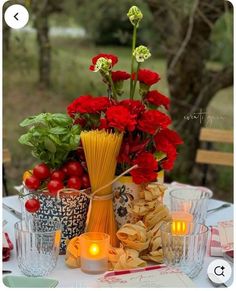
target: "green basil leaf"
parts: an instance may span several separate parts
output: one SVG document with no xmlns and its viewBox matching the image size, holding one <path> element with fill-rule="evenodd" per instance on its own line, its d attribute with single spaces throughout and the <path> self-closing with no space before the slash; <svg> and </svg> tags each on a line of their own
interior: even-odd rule
<svg viewBox="0 0 236 291">
<path fill-rule="evenodd" d="M 60 145 L 62 144 L 60 139 L 57 135 L 49 134 L 48 136 L 55 144 Z"/>
<path fill-rule="evenodd" d="M 31 125 L 35 123 L 36 116 L 32 116 L 28 118 L 27 118 L 20 123 L 20 126 L 23 127 Z"/>
<path fill-rule="evenodd" d="M 50 152 L 53 153 L 57 152 L 56 151 L 56 147 L 52 140 L 46 137 L 44 141 L 45 148 Z"/>
<path fill-rule="evenodd" d="M 60 135 L 65 134 L 68 132 L 68 129 L 64 127 L 54 127 L 53 129 L 52 127 L 49 131 L 49 133 L 56 134 Z"/>
<path fill-rule="evenodd" d="M 26 133 L 26 134 L 20 136 L 20 138 L 18 140 L 20 143 L 25 145 L 32 146 L 31 139 L 31 135 L 30 133 Z"/>
</svg>

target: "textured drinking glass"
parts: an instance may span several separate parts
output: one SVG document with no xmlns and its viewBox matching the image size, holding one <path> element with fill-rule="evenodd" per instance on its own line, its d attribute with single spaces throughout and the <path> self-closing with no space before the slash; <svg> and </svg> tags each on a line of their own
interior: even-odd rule
<svg viewBox="0 0 236 291">
<path fill-rule="evenodd" d="M 208 202 L 209 200 L 212 196 L 212 191 L 202 188 L 179 188 L 170 191 L 171 209 L 172 213 L 174 211 L 186 212 L 189 213 L 194 216 L 193 217 L 193 221 L 195 222 L 204 223 L 207 215 Z"/>
<path fill-rule="evenodd" d="M 36 277 L 41 276 L 45 276 L 51 272 L 55 268 L 57 260 L 59 254 L 61 235 L 61 223 L 57 221 L 50 219 L 51 220 L 37 219 L 32 217 L 31 219 L 27 221 L 25 220 L 17 222 L 14 227 L 15 228 L 16 250 L 17 256 L 18 266 L 23 273 L 27 276 L 32 276 Z"/>
<path fill-rule="evenodd" d="M 179 235 L 175 225 L 172 222 L 168 223 L 163 223 L 161 226 L 161 233 L 162 247 L 164 259 L 164 263 L 169 266 L 179 269 L 186 274 L 191 278 L 193 278 L 198 275 L 202 268 L 206 251 L 207 242 L 208 236 L 208 227 L 202 224 L 194 223 L 186 223 L 185 227 L 186 230 L 184 235 Z"/>
</svg>

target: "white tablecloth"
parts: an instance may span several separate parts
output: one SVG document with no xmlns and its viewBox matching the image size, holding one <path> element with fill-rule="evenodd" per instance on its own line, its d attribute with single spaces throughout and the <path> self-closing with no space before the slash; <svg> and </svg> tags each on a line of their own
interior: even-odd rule
<svg viewBox="0 0 236 291">
<path fill-rule="evenodd" d="M 59 256 L 59 260 L 55 269 L 48 277 L 55 279 L 59 281 L 58 287 L 71 287 L 76 288 L 83 287 L 87 287 L 88 282 L 92 282 L 98 276 L 94 275 L 89 275 L 84 273 L 79 269 L 68 269 L 64 262 L 64 256 Z M 229 220 L 233 219 L 233 204 L 231 207 L 223 209 L 217 212 L 208 215 L 206 223 L 208 226 L 213 225 L 217 225 L 217 221 Z M 195 278 L 193 280 L 197 287 L 204 287 L 208 288 L 213 286 L 209 281 L 207 275 L 207 268 L 210 262 L 217 258 L 209 257 L 207 252 L 205 259 L 203 268 L 199 275 Z M 4 209 L 3 212 L 3 219 L 7 220 L 8 224 L 6 225 L 4 229 L 9 235 L 14 245 L 15 241 L 14 235 L 13 228 L 14 223 L 19 220 L 14 216 Z M 17 266 L 15 248 L 11 253 L 11 257 L 9 261 L 3 263 L 3 270 L 11 270 L 13 275 L 23 275 L 20 271 Z M 3 198 L 3 202 L 8 205 L 15 209 L 20 210 L 20 202 L 16 196 L 9 197 Z M 209 209 L 217 207 L 223 204 L 224 202 L 213 199 L 209 201 Z"/>
</svg>

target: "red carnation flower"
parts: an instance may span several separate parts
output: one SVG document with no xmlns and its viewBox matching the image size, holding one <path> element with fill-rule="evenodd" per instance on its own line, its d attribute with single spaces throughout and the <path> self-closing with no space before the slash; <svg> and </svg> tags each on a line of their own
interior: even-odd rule
<svg viewBox="0 0 236 291">
<path fill-rule="evenodd" d="M 117 159 L 118 163 L 124 163 L 130 165 L 131 161 L 130 154 L 130 146 L 128 141 L 127 140 L 123 140 L 120 150 L 119 155 Z"/>
<path fill-rule="evenodd" d="M 176 145 L 184 144 L 183 143 L 183 141 L 176 131 L 171 130 L 167 128 L 161 130 L 157 133 L 156 138 L 159 139 L 164 139 L 168 140 L 171 144 Z"/>
<path fill-rule="evenodd" d="M 161 106 L 162 104 L 168 111 L 170 103 L 170 99 L 161 93 L 156 90 L 152 90 L 154 91 L 149 91 L 147 95 L 146 96 L 146 100 L 150 103 L 157 106 Z"/>
<path fill-rule="evenodd" d="M 112 62 L 112 68 L 118 61 L 118 57 L 114 55 L 110 54 L 106 54 L 103 53 L 99 54 L 96 56 L 92 58 L 92 64 L 89 69 L 92 71 L 94 71 L 95 66 L 98 59 L 102 57 L 108 59 L 110 59 Z"/>
<path fill-rule="evenodd" d="M 152 154 L 147 152 L 144 152 L 140 154 L 133 162 L 134 166 L 136 163 L 138 166 L 139 167 L 131 171 L 131 174 L 133 178 L 133 181 L 137 184 L 147 183 L 150 182 L 155 181 L 157 177 L 157 173 L 156 172 L 158 168 L 158 166 L 157 162 L 155 158 Z"/>
<path fill-rule="evenodd" d="M 144 112 L 145 111 L 145 107 L 140 101 L 136 100 L 126 99 L 128 100 L 124 100 L 119 103 L 121 105 L 127 108 L 131 113 L 132 114 L 138 115 Z"/>
<path fill-rule="evenodd" d="M 138 81 L 147 85 L 150 86 L 156 83 L 160 80 L 160 75 L 155 72 L 152 71 L 147 69 L 140 69 L 138 72 Z M 132 79 L 135 80 L 135 77 L 136 73 L 133 73 L 132 75 Z"/>
<path fill-rule="evenodd" d="M 131 164 L 131 158 L 134 154 L 136 155 L 141 153 L 144 152 L 147 146 L 150 141 L 150 139 L 145 139 L 143 140 L 140 135 L 138 135 L 134 137 L 132 133 L 127 136 L 129 137 L 124 138 L 121 146 L 120 152 L 118 158 L 118 162 L 121 163 L 125 163 L 129 165 Z"/>
<path fill-rule="evenodd" d="M 162 168 L 168 171 L 172 170 L 174 166 L 175 161 L 177 157 L 177 152 L 175 148 L 170 148 L 168 152 L 168 159 L 163 161 L 162 164 Z"/>
<path fill-rule="evenodd" d="M 130 78 L 130 74 L 124 71 L 113 71 L 112 74 L 112 78 L 113 82 L 122 81 L 126 80 Z"/>
<path fill-rule="evenodd" d="M 88 113 L 95 113 L 99 112 L 104 111 L 106 110 L 110 103 L 109 99 L 106 97 L 94 97 L 87 95 L 89 96 L 81 96 L 75 99 L 67 108 L 67 112 L 70 117 L 74 118 L 77 113 L 83 114 Z"/>
<path fill-rule="evenodd" d="M 172 144 L 166 139 L 161 139 L 159 136 L 159 139 L 156 135 L 154 138 L 156 147 L 157 150 L 162 152 L 166 154 L 167 158 L 167 159 L 162 162 L 161 161 L 162 167 L 166 170 L 170 170 L 173 168 L 176 158 L 177 154 L 175 146 Z"/>
<path fill-rule="evenodd" d="M 177 155 L 176 147 L 178 144 L 182 144 L 183 142 L 179 135 L 174 131 L 167 128 L 161 130 L 155 135 L 154 139 L 156 147 L 157 150 L 162 152 L 166 154 L 167 155 L 167 159 L 162 162 L 162 167 L 166 170 L 170 170 L 173 168 Z"/>
<path fill-rule="evenodd" d="M 138 122 L 138 128 L 142 131 L 152 134 L 153 134 L 160 128 L 165 128 L 171 123 L 171 119 L 165 114 L 159 111 L 155 110 L 147 110 L 147 111 L 143 113 L 139 121 Z"/>
<path fill-rule="evenodd" d="M 89 103 L 92 97 L 90 96 L 81 96 L 77 98 L 72 102 L 72 103 L 68 105 L 67 110 L 68 115 L 73 118 L 74 118 L 77 113 L 87 113 L 90 108 L 90 103 Z"/>
<path fill-rule="evenodd" d="M 74 124 L 78 124 L 82 127 L 85 127 L 87 122 L 87 120 L 83 118 L 78 118 L 74 120 Z"/>
<path fill-rule="evenodd" d="M 133 131 L 135 128 L 136 123 L 137 123 L 135 119 L 135 115 L 132 115 L 129 110 L 125 107 L 120 105 L 114 105 L 116 106 L 112 106 L 106 111 L 106 115 L 109 127 L 113 127 L 119 129 L 117 130 L 123 131 L 126 129 L 129 131 Z"/>
<path fill-rule="evenodd" d="M 91 112 L 88 113 L 94 113 L 98 112 L 105 111 L 110 104 L 110 102 L 108 97 L 103 97 L 104 96 L 100 97 L 95 97 L 90 100 L 91 108 Z"/>
<path fill-rule="evenodd" d="M 107 122 L 108 121 L 104 118 L 100 118 L 100 124 L 98 128 L 98 129 L 102 130 L 100 129 L 108 129 L 109 128 Z"/>
</svg>

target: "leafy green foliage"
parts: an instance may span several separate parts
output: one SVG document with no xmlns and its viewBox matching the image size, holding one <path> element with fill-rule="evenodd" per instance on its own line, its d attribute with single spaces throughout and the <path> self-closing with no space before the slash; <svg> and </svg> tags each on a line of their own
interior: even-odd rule
<svg viewBox="0 0 236 291">
<path fill-rule="evenodd" d="M 65 161 L 69 153 L 77 148 L 79 144 L 80 138 L 80 134 L 81 130 L 78 125 L 73 125 L 73 120 L 65 114 L 59 113 L 52 114 L 50 113 L 43 113 L 36 116 L 32 116 L 23 120 L 20 124 L 21 127 L 26 127 L 30 126 L 29 130 L 19 138 L 19 142 L 32 148 L 32 155 L 37 158 L 41 161 L 46 163 L 49 167 L 53 168 L 57 168 L 61 166 Z"/>
<path fill-rule="evenodd" d="M 233 14 L 229 12 L 227 12 L 223 14 L 223 15 L 217 22 L 213 29 L 211 37 L 210 59 L 210 60 L 219 62 L 227 65 L 232 64 L 233 60 Z"/>
<path fill-rule="evenodd" d="M 78 11 L 79 15 L 78 19 L 84 27 L 91 38 L 96 44 L 107 44 L 130 45 L 132 37 L 132 31 L 133 29 L 128 18 L 126 14 L 132 5 L 137 5 L 142 11 L 145 17 L 142 21 L 142 27 L 139 32 L 140 38 L 138 41 L 147 44 L 151 40 L 153 36 L 152 25 L 152 16 L 145 2 L 141 0 L 97 0 L 95 1 L 83 1 L 77 6 L 79 7 Z"/>
</svg>

